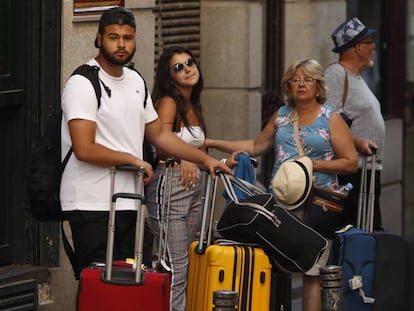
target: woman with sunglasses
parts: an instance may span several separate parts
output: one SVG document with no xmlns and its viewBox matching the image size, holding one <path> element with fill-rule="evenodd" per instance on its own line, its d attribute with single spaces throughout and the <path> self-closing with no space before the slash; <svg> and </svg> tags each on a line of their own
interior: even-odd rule
<svg viewBox="0 0 414 311">
<path fill-rule="evenodd" d="M 203 88 L 203 80 L 195 59 L 190 51 L 182 47 L 174 46 L 165 49 L 158 62 L 157 72 L 152 97 L 160 119 L 168 130 L 173 132 L 184 141 L 193 146 L 205 151 L 205 143 L 206 127 L 200 101 L 200 95 Z M 172 189 L 170 198 L 169 217 L 167 235 L 167 255 L 172 274 L 170 306 L 171 311 L 181 311 L 185 310 L 188 260 L 188 251 L 190 243 L 194 240 L 200 227 L 202 204 L 201 200 L 200 171 L 195 163 L 177 159 L 173 169 Z M 154 181 L 147 188 L 147 205 L 151 224 L 155 234 L 159 236 L 160 220 L 160 215 L 164 215 L 162 202 L 163 190 L 165 186 L 165 160 L 170 156 L 157 147 L 156 152 L 158 163 L 155 169 Z"/>
</svg>

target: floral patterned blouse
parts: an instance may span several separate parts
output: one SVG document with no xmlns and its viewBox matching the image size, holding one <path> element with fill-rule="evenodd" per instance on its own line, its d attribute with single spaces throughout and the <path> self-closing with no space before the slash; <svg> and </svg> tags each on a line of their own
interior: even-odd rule
<svg viewBox="0 0 414 311">
<path fill-rule="evenodd" d="M 333 148 L 330 140 L 329 123 L 333 110 L 330 106 L 322 105 L 319 113 L 313 124 L 299 127 L 299 138 L 306 156 L 316 160 L 328 160 L 337 159 L 337 156 Z M 272 178 L 285 160 L 298 158 L 298 153 L 294 136 L 294 127 L 291 119 L 292 107 L 287 105 L 281 107 L 275 120 L 274 152 L 275 156 L 274 166 L 272 172 Z M 313 183 L 320 186 L 332 189 L 337 189 L 337 178 L 336 174 L 317 172 L 313 172 Z"/>
</svg>

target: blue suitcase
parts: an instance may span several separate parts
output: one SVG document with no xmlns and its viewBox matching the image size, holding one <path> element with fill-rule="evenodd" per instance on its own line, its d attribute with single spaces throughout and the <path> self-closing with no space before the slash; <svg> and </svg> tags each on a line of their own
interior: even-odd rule
<svg viewBox="0 0 414 311">
<path fill-rule="evenodd" d="M 375 262 L 376 256 L 376 240 L 375 236 L 352 226 L 348 226 L 337 232 L 337 237 L 332 247 L 330 262 L 332 264 L 342 266 L 342 283 L 344 307 L 344 311 L 371 311 L 374 301 L 373 295 L 374 291 Z"/>
<path fill-rule="evenodd" d="M 364 156 L 362 166 L 361 185 L 359 194 L 358 211 L 357 227 L 349 225 L 336 232 L 336 237 L 332 247 L 330 263 L 336 265 L 342 266 L 342 284 L 344 311 L 371 311 L 375 302 L 374 293 L 374 285 L 376 269 L 376 237 L 372 234 L 373 224 L 374 199 L 375 179 L 372 175 L 368 194 L 367 176 L 368 172 L 367 167 L 367 157 Z M 371 173 L 375 175 L 375 150 L 373 150 Z"/>
</svg>

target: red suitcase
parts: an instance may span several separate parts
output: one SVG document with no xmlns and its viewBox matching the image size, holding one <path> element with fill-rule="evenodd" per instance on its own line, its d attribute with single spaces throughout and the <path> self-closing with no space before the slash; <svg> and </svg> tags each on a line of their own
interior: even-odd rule
<svg viewBox="0 0 414 311">
<path fill-rule="evenodd" d="M 89 311 L 93 310 L 108 311 L 115 311 L 119 310 L 126 311 L 169 311 L 170 287 L 170 274 L 141 269 L 143 254 L 143 234 L 145 218 L 145 209 L 142 205 L 143 198 L 143 169 L 131 166 L 120 166 L 112 169 L 111 174 L 111 189 L 114 189 L 115 175 L 117 170 L 131 171 L 137 174 L 138 181 L 137 194 L 129 193 L 118 193 L 112 194 L 112 200 L 108 225 L 108 237 L 106 259 L 106 263 L 96 263 L 89 267 L 82 270 L 79 283 L 78 300 L 77 306 L 79 311 Z M 113 262 L 112 258 L 113 254 L 115 223 L 115 207 L 117 198 L 124 198 L 137 200 L 137 222 L 135 240 L 135 258 L 136 266 L 140 269 L 135 269 L 133 265 L 120 262 Z"/>
</svg>

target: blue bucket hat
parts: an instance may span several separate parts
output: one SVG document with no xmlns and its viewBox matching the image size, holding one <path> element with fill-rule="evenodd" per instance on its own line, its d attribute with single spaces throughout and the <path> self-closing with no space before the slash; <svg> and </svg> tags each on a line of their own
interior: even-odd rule
<svg viewBox="0 0 414 311">
<path fill-rule="evenodd" d="M 364 38 L 373 34 L 377 30 L 373 29 L 368 29 L 357 17 L 353 17 L 353 18 L 343 23 L 337 27 L 331 36 L 335 46 L 332 50 L 333 52 L 338 53 L 344 51 L 353 46 L 357 43 Z"/>
</svg>

